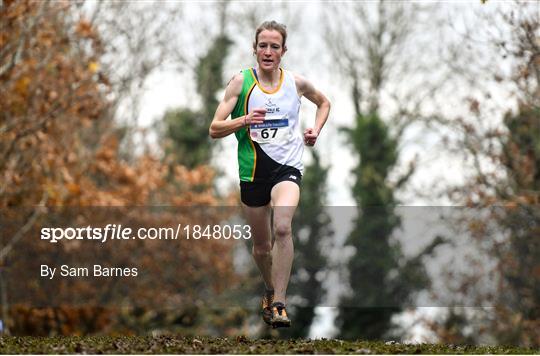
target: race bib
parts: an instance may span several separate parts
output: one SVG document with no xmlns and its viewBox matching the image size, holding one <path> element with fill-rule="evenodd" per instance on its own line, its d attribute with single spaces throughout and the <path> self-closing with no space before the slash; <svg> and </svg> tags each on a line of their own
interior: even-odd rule
<svg viewBox="0 0 540 356">
<path fill-rule="evenodd" d="M 254 124 L 250 125 L 250 136 L 252 140 L 261 144 L 270 143 L 283 143 L 288 141 L 290 137 L 290 131 L 288 115 L 266 115 L 264 123 L 258 124 Z"/>
</svg>

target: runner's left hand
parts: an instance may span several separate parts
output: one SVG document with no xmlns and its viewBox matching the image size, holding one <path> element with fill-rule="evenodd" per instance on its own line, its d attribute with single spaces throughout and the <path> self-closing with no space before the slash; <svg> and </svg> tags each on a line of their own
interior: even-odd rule
<svg viewBox="0 0 540 356">
<path fill-rule="evenodd" d="M 317 131 L 316 130 L 312 128 L 309 128 L 304 131 L 304 141 L 305 145 L 310 146 L 314 146 L 316 142 L 318 135 Z"/>
</svg>

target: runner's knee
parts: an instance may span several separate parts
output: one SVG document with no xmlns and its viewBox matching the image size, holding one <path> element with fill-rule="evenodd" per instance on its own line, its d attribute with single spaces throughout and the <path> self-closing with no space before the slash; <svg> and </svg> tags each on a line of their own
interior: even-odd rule
<svg viewBox="0 0 540 356">
<path fill-rule="evenodd" d="M 280 239 L 284 239 L 292 235 L 292 231 L 291 224 L 287 222 L 278 222 L 274 223 L 274 232 L 276 240 Z"/>
</svg>

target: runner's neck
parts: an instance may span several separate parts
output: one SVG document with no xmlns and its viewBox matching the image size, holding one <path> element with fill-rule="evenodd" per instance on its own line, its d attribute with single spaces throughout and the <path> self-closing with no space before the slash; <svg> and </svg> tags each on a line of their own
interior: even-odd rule
<svg viewBox="0 0 540 356">
<path fill-rule="evenodd" d="M 277 88 L 279 84 L 281 77 L 281 72 L 280 67 L 270 72 L 263 71 L 258 67 L 256 67 L 255 70 L 258 82 L 260 83 L 260 85 L 266 89 L 273 90 Z"/>
</svg>

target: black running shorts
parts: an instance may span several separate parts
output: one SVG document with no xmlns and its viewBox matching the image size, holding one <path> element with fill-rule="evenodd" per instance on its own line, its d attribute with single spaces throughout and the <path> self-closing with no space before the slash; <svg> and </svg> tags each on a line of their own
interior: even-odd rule
<svg viewBox="0 0 540 356">
<path fill-rule="evenodd" d="M 287 166 L 283 166 L 283 169 L 280 169 L 278 173 L 268 179 L 263 181 L 250 182 L 240 181 L 241 201 L 248 206 L 253 207 L 258 207 L 267 205 L 271 199 L 271 189 L 277 184 L 284 181 L 290 181 L 296 183 L 300 188 L 301 178 L 301 174 L 299 170 L 293 167 Z"/>
</svg>

